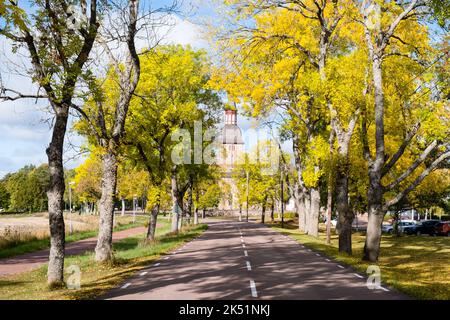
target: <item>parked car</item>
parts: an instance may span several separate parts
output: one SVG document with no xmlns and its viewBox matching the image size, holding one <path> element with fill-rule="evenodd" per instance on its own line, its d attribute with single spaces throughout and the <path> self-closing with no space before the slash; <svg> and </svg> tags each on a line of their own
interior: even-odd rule
<svg viewBox="0 0 450 320">
<path fill-rule="evenodd" d="M 402 220 L 404 221 L 400 221 L 398 225 L 398 228 L 400 232 L 404 232 L 404 229 L 409 227 L 413 227 L 417 224 L 412 220 Z M 386 224 L 382 226 L 382 231 L 386 233 L 392 234 L 394 231 L 394 225 L 392 224 Z"/>
<path fill-rule="evenodd" d="M 439 235 L 450 236 L 450 221 L 445 221 L 447 222 L 442 222 L 438 223 L 435 227 L 436 234 Z"/>
<path fill-rule="evenodd" d="M 413 234 L 418 235 L 427 234 L 433 236 L 437 235 L 436 234 L 436 225 L 440 223 L 442 221 L 436 220 L 423 220 L 418 223 L 414 226 L 412 226 L 404 228 L 404 233 L 409 235 Z"/>
</svg>

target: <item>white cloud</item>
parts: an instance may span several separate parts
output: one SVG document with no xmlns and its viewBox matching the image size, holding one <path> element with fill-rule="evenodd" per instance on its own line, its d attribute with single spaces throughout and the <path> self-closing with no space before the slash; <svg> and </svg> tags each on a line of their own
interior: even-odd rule
<svg viewBox="0 0 450 320">
<path fill-rule="evenodd" d="M 190 45 L 195 48 L 204 48 L 208 46 L 207 41 L 203 37 L 203 31 L 201 26 L 195 24 L 187 20 L 178 17 L 174 17 L 175 22 L 173 28 L 169 32 L 167 36 L 163 42 L 169 44 L 173 44 Z"/>
</svg>

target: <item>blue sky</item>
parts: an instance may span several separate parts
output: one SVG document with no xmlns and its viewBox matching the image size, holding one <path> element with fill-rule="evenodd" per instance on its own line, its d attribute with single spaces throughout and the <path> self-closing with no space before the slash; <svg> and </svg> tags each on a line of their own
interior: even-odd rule
<svg viewBox="0 0 450 320">
<path fill-rule="evenodd" d="M 20 100 L 13 102 L 0 102 L 0 178 L 9 172 L 15 171 L 28 164 L 38 165 L 47 162 L 45 151 L 51 137 L 51 117 L 48 111 L 46 101 Z M 203 37 L 204 28 L 201 24 L 206 20 L 214 19 L 214 1 L 199 0 L 189 1 L 185 0 L 183 4 L 182 13 L 177 20 L 177 24 L 167 36 L 166 42 L 170 43 L 189 44 L 196 48 L 208 49 L 208 44 Z M 0 72 L 4 86 L 33 94 L 36 89 L 27 77 L 19 75 L 15 72 L 29 66 L 27 58 L 17 54 L 13 54 L 11 50 L 11 43 L 0 37 Z M 84 143 L 84 139 L 69 130 L 66 138 L 65 155 L 65 167 L 70 168 L 76 167 L 83 161 L 83 157 L 77 156 L 80 146 Z M 254 121 L 239 116 L 238 121 L 244 132 L 254 125 Z M 157 0 L 152 2 L 153 7 L 167 5 L 170 1 Z M 257 141 L 248 141 L 248 149 Z M 148 4 L 149 0 L 142 3 Z M 29 1 L 22 1 L 23 4 Z"/>
</svg>

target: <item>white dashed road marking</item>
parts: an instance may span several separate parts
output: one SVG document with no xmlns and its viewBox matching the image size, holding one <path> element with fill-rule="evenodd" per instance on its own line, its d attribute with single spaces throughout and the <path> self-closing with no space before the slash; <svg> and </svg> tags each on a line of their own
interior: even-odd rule
<svg viewBox="0 0 450 320">
<path fill-rule="evenodd" d="M 170 259 L 169 258 L 169 257 L 165 257 L 164 260 Z"/>
<path fill-rule="evenodd" d="M 328 262 L 331 262 L 331 260 L 329 259 L 324 259 Z"/>
<path fill-rule="evenodd" d="M 344 269 L 346 268 L 340 265 L 336 265 L 340 268 L 343 269 Z"/>
<path fill-rule="evenodd" d="M 376 288 L 383 290 L 384 291 L 388 291 L 390 290 L 381 286 L 380 286 Z"/>
<path fill-rule="evenodd" d="M 248 253 L 247 250 L 244 250 L 244 254 L 247 258 L 248 257 Z"/>
<path fill-rule="evenodd" d="M 250 271 L 251 271 L 251 266 L 249 261 L 246 261 L 247 270 Z"/>
<path fill-rule="evenodd" d="M 257 293 L 255 282 L 252 280 L 250 280 L 250 285 L 252 296 L 252 297 L 256 297 L 258 296 Z"/>
<path fill-rule="evenodd" d="M 359 278 L 363 278 L 364 277 L 358 274 L 354 273 L 355 276 Z"/>
<path fill-rule="evenodd" d="M 156 263 L 154 266 L 156 267 L 160 265 L 160 263 Z"/>
<path fill-rule="evenodd" d="M 142 276 L 143 276 L 147 274 L 149 272 L 146 271 L 139 274 Z"/>
<path fill-rule="evenodd" d="M 320 257 L 320 254 L 317 254 L 315 255 Z"/>
<path fill-rule="evenodd" d="M 120 288 L 125 289 L 131 285 L 131 283 L 128 283 L 124 285 Z"/>
</svg>

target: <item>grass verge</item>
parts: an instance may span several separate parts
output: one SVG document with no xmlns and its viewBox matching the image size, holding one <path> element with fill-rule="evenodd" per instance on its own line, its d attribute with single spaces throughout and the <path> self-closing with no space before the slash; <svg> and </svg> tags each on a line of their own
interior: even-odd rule
<svg viewBox="0 0 450 320">
<path fill-rule="evenodd" d="M 1 248 L 0 253 L 0 259 L 5 258 L 11 257 L 23 254 L 37 251 L 49 248 L 50 246 L 50 237 L 41 238 L 33 237 L 27 238 L 29 239 L 18 241 L 12 241 L 5 247 Z M 94 230 L 75 232 L 75 233 L 66 235 L 66 244 L 77 241 L 97 236 L 98 232 L 98 227 Z M 121 223 L 119 221 L 113 231 L 120 231 L 132 228 L 143 226 L 147 222 L 148 218 L 144 217 L 136 217 L 136 223 Z"/>
<path fill-rule="evenodd" d="M 381 271 L 381 278 L 383 283 L 397 289 L 414 298 L 423 299 L 450 300 L 450 237 L 428 237 L 406 236 L 398 237 L 391 235 L 383 235 L 381 243 L 381 254 L 377 264 Z M 288 222 L 283 230 L 278 222 L 269 226 L 284 234 L 291 237 L 308 247 L 349 266 L 353 267 L 356 271 L 366 274 L 367 268 L 370 264 L 362 260 L 365 235 L 355 232 L 352 237 L 353 256 L 338 253 L 338 236 L 332 233 L 331 245 L 325 245 L 325 228 L 321 225 L 319 237 L 315 238 L 300 232 L 294 222 Z"/>
<path fill-rule="evenodd" d="M 157 239 L 151 244 L 143 244 L 144 234 L 124 239 L 114 244 L 115 263 L 108 265 L 98 265 L 93 258 L 93 251 L 82 255 L 68 257 L 65 261 L 66 272 L 70 266 L 75 265 L 81 269 L 81 286 L 80 290 L 58 289 L 50 290 L 46 283 L 46 277 L 47 265 L 34 271 L 17 276 L 0 279 L 0 300 L 30 300 L 54 300 L 93 299 L 124 282 L 127 278 L 150 264 L 161 256 L 173 250 L 202 233 L 207 229 L 206 225 L 184 227 L 178 235 L 168 233 L 171 224 L 167 223 L 157 230 Z M 71 275 L 66 274 L 66 279 Z"/>
</svg>

